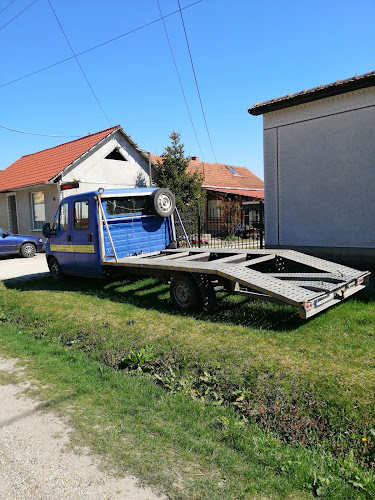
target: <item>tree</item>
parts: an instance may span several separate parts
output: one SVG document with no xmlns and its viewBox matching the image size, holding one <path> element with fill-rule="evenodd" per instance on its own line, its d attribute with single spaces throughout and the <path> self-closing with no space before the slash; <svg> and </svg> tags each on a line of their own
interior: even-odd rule
<svg viewBox="0 0 375 500">
<path fill-rule="evenodd" d="M 197 171 L 193 172 L 187 172 L 189 162 L 184 153 L 184 145 L 180 143 L 181 137 L 179 133 L 173 131 L 170 135 L 171 145 L 166 147 L 161 157 L 161 161 L 158 160 L 156 171 L 154 178 L 154 183 L 159 187 L 169 188 L 175 196 L 176 200 L 176 204 L 181 217 L 184 220 L 194 218 L 195 220 L 198 207 L 204 212 L 206 192 L 202 186 L 203 178 Z"/>
</svg>

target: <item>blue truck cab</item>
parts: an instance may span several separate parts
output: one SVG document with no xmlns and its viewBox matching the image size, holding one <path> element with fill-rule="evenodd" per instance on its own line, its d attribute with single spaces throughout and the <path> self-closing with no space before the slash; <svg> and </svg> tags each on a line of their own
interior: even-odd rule
<svg viewBox="0 0 375 500">
<path fill-rule="evenodd" d="M 43 233 L 47 240 L 45 247 L 47 262 L 53 279 L 61 279 L 63 274 L 90 277 L 104 277 L 106 269 L 102 262 L 118 261 L 125 257 L 160 251 L 168 248 L 173 238 L 173 229 L 170 217 L 175 210 L 175 201 L 172 193 L 168 189 L 148 188 L 130 188 L 105 190 L 101 188 L 97 191 L 76 194 L 64 198 L 58 206 L 52 226 L 48 223 L 43 227 Z"/>
</svg>

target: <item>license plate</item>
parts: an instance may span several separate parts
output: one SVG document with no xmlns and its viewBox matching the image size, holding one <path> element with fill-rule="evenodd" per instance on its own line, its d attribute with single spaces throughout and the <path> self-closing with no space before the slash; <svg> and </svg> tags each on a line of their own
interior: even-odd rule
<svg viewBox="0 0 375 500">
<path fill-rule="evenodd" d="M 329 295 L 320 299 L 316 299 L 314 302 L 315 307 L 317 307 L 333 299 L 334 295 L 335 294 L 329 294 Z"/>
</svg>

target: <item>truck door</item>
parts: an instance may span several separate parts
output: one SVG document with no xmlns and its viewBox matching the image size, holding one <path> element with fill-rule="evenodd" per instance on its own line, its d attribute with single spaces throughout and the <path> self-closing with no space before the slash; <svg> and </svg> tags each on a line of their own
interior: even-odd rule
<svg viewBox="0 0 375 500">
<path fill-rule="evenodd" d="M 75 267 L 75 273 L 84 276 L 101 276 L 102 272 L 99 257 L 97 237 L 97 224 L 94 215 L 95 208 L 93 199 L 83 196 L 82 199 L 75 199 L 73 209 L 73 219 L 74 223 L 72 233 L 72 238 L 74 247 Z"/>
<path fill-rule="evenodd" d="M 74 258 L 71 227 L 70 221 L 72 217 L 70 203 L 67 201 L 60 204 L 54 223 L 54 228 L 57 234 L 53 236 L 50 241 L 50 248 L 51 254 L 55 256 L 64 272 L 69 274 L 74 272 Z"/>
</svg>

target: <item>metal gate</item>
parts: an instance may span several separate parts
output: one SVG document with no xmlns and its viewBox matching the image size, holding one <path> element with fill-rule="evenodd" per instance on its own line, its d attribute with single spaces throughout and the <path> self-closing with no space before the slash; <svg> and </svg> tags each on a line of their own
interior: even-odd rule
<svg viewBox="0 0 375 500">
<path fill-rule="evenodd" d="M 204 214 L 194 207 L 187 215 L 186 210 L 184 215 L 180 221 L 179 216 L 175 217 L 175 222 L 177 242 L 177 247 L 183 247 L 188 246 L 201 248 L 206 247 L 210 248 L 214 247 L 219 248 L 243 248 L 260 249 L 264 248 L 264 202 L 249 202 L 240 208 L 229 206 L 220 206 L 212 210 L 206 210 Z"/>
</svg>

